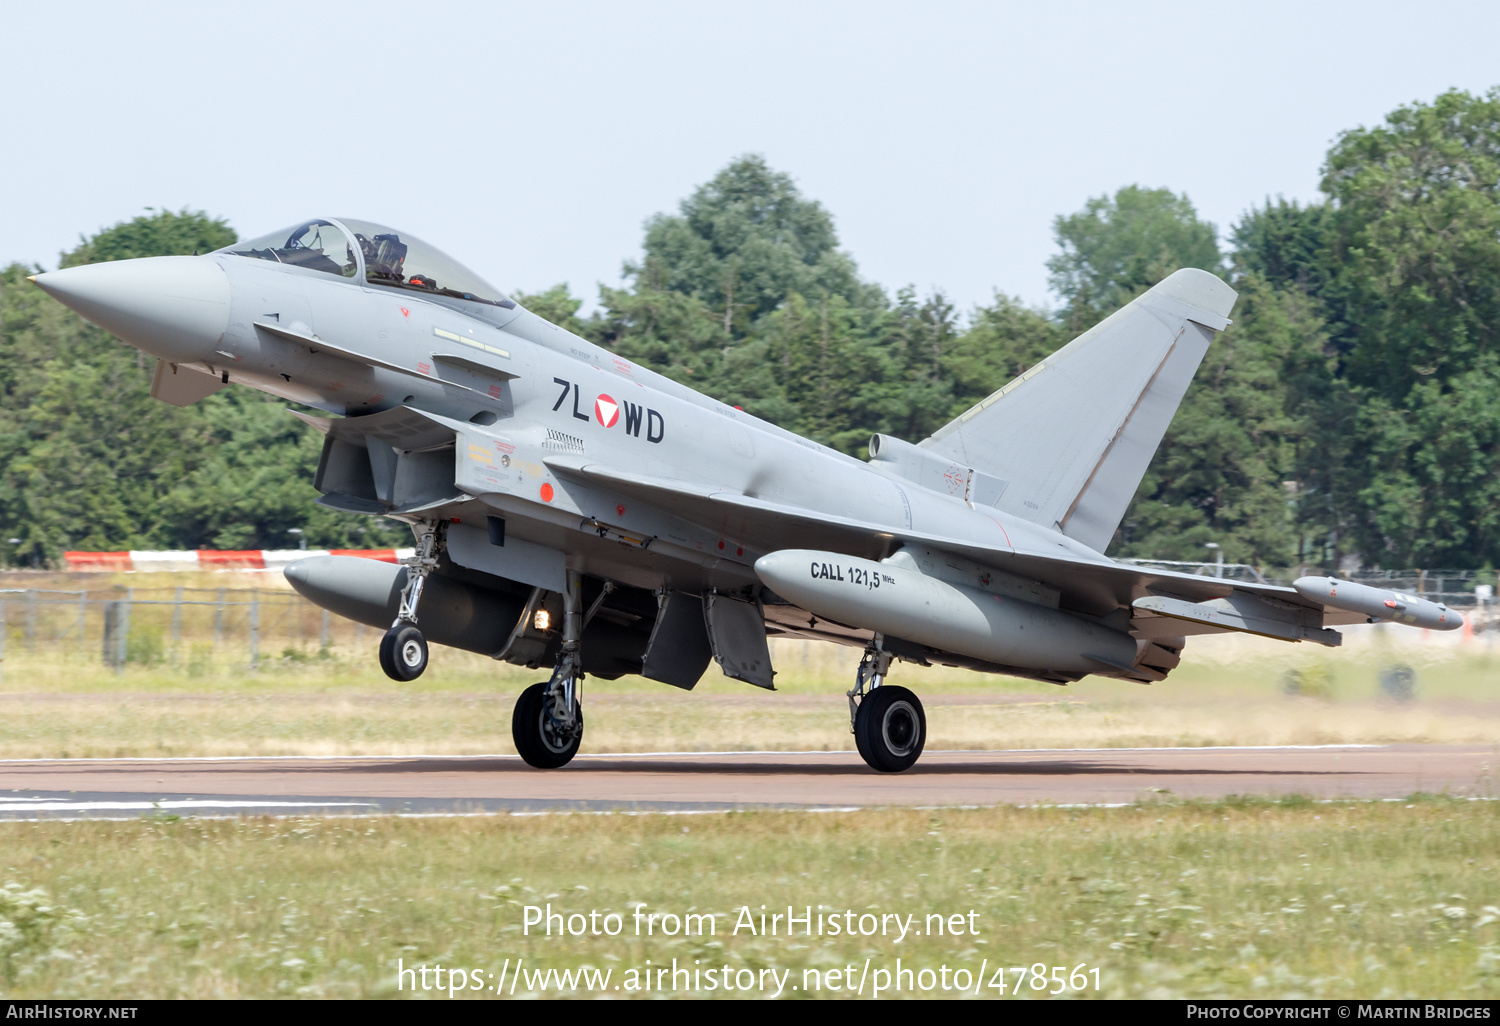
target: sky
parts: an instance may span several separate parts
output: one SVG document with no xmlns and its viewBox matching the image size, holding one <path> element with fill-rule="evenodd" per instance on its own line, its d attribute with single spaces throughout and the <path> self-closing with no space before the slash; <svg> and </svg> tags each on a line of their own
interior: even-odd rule
<svg viewBox="0 0 1500 1026">
<path fill-rule="evenodd" d="M 314 216 L 353 216 L 399 227 L 443 249 L 501 288 L 538 291 L 564 281 L 593 307 L 599 284 L 619 285 L 624 261 L 638 257 L 646 219 L 669 211 L 738 155 L 758 152 L 828 209 L 863 276 L 889 288 L 942 289 L 962 311 L 990 301 L 997 290 L 1042 307 L 1054 304 L 1044 263 L 1055 251 L 1053 220 L 1129 183 L 1184 193 L 1222 233 L 1267 197 L 1316 201 L 1323 156 L 1342 131 L 1377 124 L 1392 110 L 1454 88 L 1480 93 L 1500 84 L 1500 6 L 1492 3 L 1162 3 L 778 2 L 460 2 L 43 4 L 0 0 L 0 266 L 16 260 L 49 268 L 83 236 L 153 208 L 204 210 L 251 238 Z"/>
</svg>

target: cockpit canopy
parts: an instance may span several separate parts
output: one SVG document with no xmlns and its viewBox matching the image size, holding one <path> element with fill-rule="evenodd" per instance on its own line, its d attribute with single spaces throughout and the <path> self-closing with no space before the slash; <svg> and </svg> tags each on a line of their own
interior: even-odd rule
<svg viewBox="0 0 1500 1026">
<path fill-rule="evenodd" d="M 513 309 L 514 304 L 499 290 L 444 253 L 414 237 L 374 223 L 350 219 L 314 219 L 287 229 L 225 247 L 218 252 L 266 260 L 348 278 L 362 277 L 371 285 L 419 292 Z"/>
<path fill-rule="evenodd" d="M 256 258 L 352 278 L 358 273 L 358 263 L 352 244 L 344 230 L 327 220 L 312 220 L 287 229 L 254 239 L 237 243 L 216 252 Z"/>
</svg>

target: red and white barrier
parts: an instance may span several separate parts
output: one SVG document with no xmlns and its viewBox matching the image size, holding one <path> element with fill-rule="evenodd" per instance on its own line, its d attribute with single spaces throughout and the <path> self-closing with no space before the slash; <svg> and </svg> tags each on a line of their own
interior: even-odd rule
<svg viewBox="0 0 1500 1026">
<path fill-rule="evenodd" d="M 63 554 L 69 570 L 114 572 L 129 571 L 153 572 L 234 569 L 257 570 L 280 569 L 301 558 L 324 555 L 353 556 L 394 563 L 414 555 L 414 548 L 368 550 L 187 550 L 99 552 L 68 551 Z"/>
</svg>

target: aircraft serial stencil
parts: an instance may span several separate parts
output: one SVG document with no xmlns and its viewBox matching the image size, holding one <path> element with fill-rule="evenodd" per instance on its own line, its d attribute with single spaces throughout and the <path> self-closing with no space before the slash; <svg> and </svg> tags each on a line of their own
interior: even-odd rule
<svg viewBox="0 0 1500 1026">
<path fill-rule="evenodd" d="M 1182 269 L 919 443 L 874 435 L 868 463 L 843 455 L 677 384 L 543 320 L 419 238 L 362 220 L 322 218 L 202 256 L 146 258 L 62 269 L 32 279 L 51 296 L 157 360 L 152 395 L 185 406 L 231 384 L 246 385 L 335 416 L 296 415 L 325 437 L 314 482 L 326 507 L 409 523 L 417 552 L 403 567 L 338 555 L 304 559 L 285 570 L 296 590 L 332 612 L 386 630 L 380 664 L 394 680 L 414 680 L 427 666 L 429 641 L 552 672 L 549 679 L 522 691 L 511 726 L 518 753 L 534 767 L 564 766 L 583 740 L 581 681 L 634 674 L 690 690 L 714 661 L 728 677 L 773 689 L 768 635 L 822 639 L 863 649 L 848 702 L 858 751 L 875 770 L 902 771 L 917 762 L 927 738 L 918 696 L 887 681 L 893 660 L 958 666 L 1066 684 L 1091 674 L 1139 682 L 1161 681 L 1177 666 L 1188 635 L 1230 631 L 1337 646 L 1336 625 L 1379 620 L 1447 630 L 1463 624 L 1456 612 L 1419 598 L 1326 578 L 1301 578 L 1289 589 L 1121 565 L 1102 555 L 1214 335 L 1228 325 L 1236 292 L 1207 271 Z"/>
</svg>

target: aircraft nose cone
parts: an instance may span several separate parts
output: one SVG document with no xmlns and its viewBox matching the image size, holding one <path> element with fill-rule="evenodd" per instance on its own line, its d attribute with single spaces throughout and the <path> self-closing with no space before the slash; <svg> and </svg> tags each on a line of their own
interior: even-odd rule
<svg viewBox="0 0 1500 1026">
<path fill-rule="evenodd" d="M 217 346 L 229 324 L 231 290 L 227 275 L 217 260 L 207 257 L 165 256 L 84 265 L 40 274 L 32 278 L 37 286 L 85 318 L 129 344 L 170 362 L 191 362 L 207 359 Z"/>
</svg>

